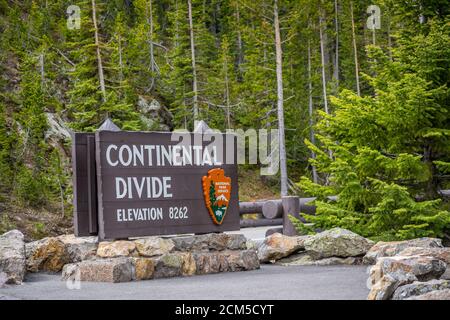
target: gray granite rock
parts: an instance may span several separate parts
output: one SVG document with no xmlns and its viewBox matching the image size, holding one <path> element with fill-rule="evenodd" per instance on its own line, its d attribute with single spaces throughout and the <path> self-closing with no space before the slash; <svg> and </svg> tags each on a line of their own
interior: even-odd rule
<svg viewBox="0 0 450 320">
<path fill-rule="evenodd" d="M 26 268 L 25 246 L 23 234 L 17 230 L 12 230 L 5 233 L 0 236 L 0 273 L 2 273 L 4 278 L 3 282 L 10 284 L 21 284 L 25 276 Z"/>
</svg>

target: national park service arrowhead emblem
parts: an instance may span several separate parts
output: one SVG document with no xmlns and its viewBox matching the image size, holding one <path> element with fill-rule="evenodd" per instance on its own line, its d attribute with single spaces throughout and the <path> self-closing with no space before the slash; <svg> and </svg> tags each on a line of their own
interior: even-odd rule
<svg viewBox="0 0 450 320">
<path fill-rule="evenodd" d="M 207 207 L 208 211 L 215 224 L 221 225 L 223 221 L 226 214 L 230 199 L 231 195 L 231 178 L 225 176 L 224 170 L 220 168 L 216 168 L 208 171 L 208 176 L 203 176 L 202 181 L 205 203 Z"/>
</svg>

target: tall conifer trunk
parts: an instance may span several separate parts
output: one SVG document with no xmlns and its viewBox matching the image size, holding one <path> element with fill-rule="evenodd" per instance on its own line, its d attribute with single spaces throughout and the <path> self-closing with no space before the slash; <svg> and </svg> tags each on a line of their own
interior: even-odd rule
<svg viewBox="0 0 450 320">
<path fill-rule="evenodd" d="M 358 58 L 356 41 L 355 26 L 353 8 L 353 3 L 351 0 L 350 5 L 351 20 L 352 30 L 352 37 L 354 56 L 355 69 L 355 73 L 356 87 L 358 96 L 361 96 L 360 88 L 359 73 L 359 69 Z"/>
<path fill-rule="evenodd" d="M 284 109 L 283 104 L 284 100 L 283 95 L 283 86 L 282 63 L 282 55 L 281 38 L 279 21 L 278 12 L 278 0 L 274 0 L 274 21 L 275 37 L 276 59 L 277 90 L 277 99 L 279 131 L 279 142 L 280 162 L 281 184 L 281 196 L 288 196 L 288 181 L 287 172 L 286 157 L 285 142 Z"/>
<path fill-rule="evenodd" d="M 97 22 L 96 13 L 96 5 L 95 0 L 92 0 L 92 15 L 94 31 L 95 44 L 96 48 L 97 61 L 98 69 L 98 73 L 100 88 L 102 94 L 103 102 L 106 102 L 106 91 L 105 84 L 103 67 L 99 39 Z"/>
<path fill-rule="evenodd" d="M 191 57 L 192 68 L 193 80 L 193 103 L 194 121 L 199 119 L 198 93 L 197 82 L 197 74 L 195 56 L 195 50 L 194 31 L 193 26 L 192 9 L 192 5 L 191 0 L 188 0 L 188 9 L 189 27 L 190 35 Z"/>
</svg>

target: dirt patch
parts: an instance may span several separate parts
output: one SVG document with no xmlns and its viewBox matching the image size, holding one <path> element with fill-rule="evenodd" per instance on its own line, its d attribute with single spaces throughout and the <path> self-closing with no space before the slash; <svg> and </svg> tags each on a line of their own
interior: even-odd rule
<svg viewBox="0 0 450 320">
<path fill-rule="evenodd" d="M 269 186 L 263 182 L 259 173 L 259 170 L 244 170 L 239 167 L 239 174 L 238 178 L 239 182 L 239 197 L 240 201 L 253 201 L 267 199 L 280 199 L 278 188 Z"/>
<path fill-rule="evenodd" d="M 73 233 L 72 218 L 70 212 L 70 217 L 66 216 L 62 217 L 61 213 L 58 213 L 57 210 L 45 209 L 39 209 L 25 208 L 15 205 L 7 205 L 3 204 L 0 207 L 0 234 L 12 229 L 19 229 L 25 236 L 25 241 L 31 241 L 43 238 L 49 236 L 55 236 L 63 234 Z"/>
</svg>

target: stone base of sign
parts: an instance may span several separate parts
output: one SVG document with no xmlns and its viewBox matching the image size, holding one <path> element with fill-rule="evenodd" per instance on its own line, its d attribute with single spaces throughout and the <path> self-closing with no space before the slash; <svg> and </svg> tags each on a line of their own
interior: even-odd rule
<svg viewBox="0 0 450 320">
<path fill-rule="evenodd" d="M 149 237 L 132 240 L 122 240 L 98 243 L 96 256 L 89 256 L 89 259 L 65 264 L 62 270 L 62 279 L 74 281 L 113 282 L 125 282 L 135 280 L 146 280 L 162 278 L 186 276 L 224 272 L 232 272 L 259 269 L 260 265 L 256 250 L 247 248 L 247 240 L 243 235 L 237 234 L 214 233 L 210 234 L 166 238 L 156 237 Z"/>
</svg>

